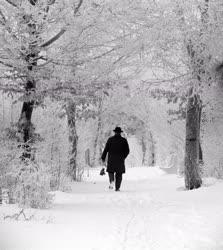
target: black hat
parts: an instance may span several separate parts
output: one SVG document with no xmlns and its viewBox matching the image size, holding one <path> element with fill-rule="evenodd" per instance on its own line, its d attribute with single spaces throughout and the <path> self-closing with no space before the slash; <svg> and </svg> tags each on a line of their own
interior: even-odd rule
<svg viewBox="0 0 223 250">
<path fill-rule="evenodd" d="M 121 128 L 120 127 L 116 127 L 113 131 L 117 133 L 119 133 L 123 132 Z"/>
</svg>

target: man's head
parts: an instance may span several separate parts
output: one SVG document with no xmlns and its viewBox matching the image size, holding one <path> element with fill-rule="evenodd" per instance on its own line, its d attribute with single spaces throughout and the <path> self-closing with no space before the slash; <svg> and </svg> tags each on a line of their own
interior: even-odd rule
<svg viewBox="0 0 223 250">
<path fill-rule="evenodd" d="M 113 131 L 116 133 L 114 134 L 121 134 L 123 132 L 121 128 L 120 127 L 116 127 Z"/>
</svg>

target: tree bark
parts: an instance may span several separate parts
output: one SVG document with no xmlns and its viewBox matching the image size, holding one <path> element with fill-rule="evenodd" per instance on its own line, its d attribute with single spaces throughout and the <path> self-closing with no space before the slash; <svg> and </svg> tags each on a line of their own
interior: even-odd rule
<svg viewBox="0 0 223 250">
<path fill-rule="evenodd" d="M 32 153 L 31 152 L 30 142 L 31 142 L 33 131 L 33 127 L 31 121 L 33 110 L 34 104 L 34 100 L 30 100 L 28 101 L 24 101 L 23 104 L 21 114 L 19 120 L 19 129 L 21 134 L 22 132 L 23 140 L 23 144 L 24 142 L 23 148 L 24 146 L 24 151 L 22 155 L 22 159 L 31 158 Z M 35 90 L 35 82 L 33 81 L 27 81 L 26 90 L 26 98 L 30 99 L 31 92 Z"/>
<path fill-rule="evenodd" d="M 142 165 L 146 165 L 146 151 L 147 149 L 145 139 L 143 135 L 141 139 L 142 151 Z"/>
<path fill-rule="evenodd" d="M 142 136 L 141 140 L 142 150 L 142 165 L 150 166 L 150 167 L 155 165 L 155 145 L 152 132 L 148 129 L 146 133 L 145 132 L 146 136 Z"/>
<path fill-rule="evenodd" d="M 150 129 L 148 132 L 147 138 L 146 136 L 147 140 L 147 141 L 143 142 L 145 143 L 144 148 L 145 146 L 145 153 L 144 158 L 145 156 L 144 163 L 144 164 L 149 166 L 151 167 L 155 165 L 155 145 L 152 132 L 151 131 Z"/>
<path fill-rule="evenodd" d="M 93 153 L 92 166 L 95 167 L 98 162 L 97 159 L 97 157 L 100 152 L 99 152 L 100 150 L 99 139 L 101 131 L 102 125 L 101 113 L 102 105 L 102 99 L 100 99 L 99 102 L 98 113 L 97 128 L 96 135 L 93 147 Z"/>
<path fill-rule="evenodd" d="M 202 108 L 202 103 L 200 99 L 199 117 L 199 164 L 203 164 L 203 153 L 201 145 L 200 135 L 201 127 L 201 122 Z"/>
<path fill-rule="evenodd" d="M 67 115 L 68 124 L 69 136 L 70 151 L 69 152 L 69 174 L 72 178 L 72 180 L 77 181 L 78 176 L 77 175 L 77 159 L 76 161 L 77 153 L 77 148 L 78 138 L 76 128 L 76 105 L 73 101 L 69 101 L 66 109 Z"/>
<path fill-rule="evenodd" d="M 156 162 L 155 161 L 155 143 L 154 141 L 152 132 L 150 130 L 149 136 L 150 134 L 150 144 L 151 142 L 150 150 L 151 154 L 150 152 L 150 161 L 149 165 L 152 166 L 154 166 Z"/>
<path fill-rule="evenodd" d="M 190 91 L 188 99 L 186 117 L 186 135 L 185 158 L 185 183 L 186 189 L 190 190 L 193 189 L 198 188 L 201 186 L 202 182 L 200 175 L 199 163 L 200 151 L 200 120 L 201 104 L 200 99 L 198 94 L 192 94 L 193 89 L 190 89 Z"/>
<path fill-rule="evenodd" d="M 19 120 L 19 129 L 21 134 L 22 132 L 23 141 L 24 153 L 23 151 L 22 159 L 30 159 L 32 154 L 31 151 L 30 141 L 32 137 L 33 127 L 31 121 L 33 111 L 34 103 L 34 99 L 32 96 L 35 91 L 36 87 L 36 82 L 33 76 L 32 77 L 33 69 L 36 65 L 37 67 L 37 59 L 39 52 L 37 45 L 37 41 L 38 37 L 37 27 L 35 23 L 35 21 L 31 15 L 28 15 L 24 13 L 23 16 L 23 21 L 26 21 L 25 25 L 27 26 L 27 30 L 30 37 L 30 38 L 34 38 L 35 36 L 36 41 L 34 42 L 30 42 L 30 43 L 27 50 L 25 51 L 24 58 L 27 64 L 27 75 L 26 77 L 27 79 L 25 87 L 25 100 L 22 107 L 21 114 Z M 33 5 L 37 4 L 33 1 Z"/>
</svg>

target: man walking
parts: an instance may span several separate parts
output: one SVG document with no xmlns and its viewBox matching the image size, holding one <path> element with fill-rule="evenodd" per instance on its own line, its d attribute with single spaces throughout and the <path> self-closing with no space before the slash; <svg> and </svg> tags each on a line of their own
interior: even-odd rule
<svg viewBox="0 0 223 250">
<path fill-rule="evenodd" d="M 121 136 L 122 130 L 120 127 L 116 127 L 114 131 L 115 135 L 109 138 L 107 142 L 101 157 L 102 161 L 105 162 L 106 156 L 108 154 L 107 166 L 107 170 L 106 171 L 108 172 L 110 185 L 109 186 L 110 189 L 113 189 L 115 182 L 115 191 L 120 191 L 120 188 L 122 180 L 122 174 L 125 173 L 125 160 L 129 153 L 129 146 L 127 140 Z"/>
</svg>

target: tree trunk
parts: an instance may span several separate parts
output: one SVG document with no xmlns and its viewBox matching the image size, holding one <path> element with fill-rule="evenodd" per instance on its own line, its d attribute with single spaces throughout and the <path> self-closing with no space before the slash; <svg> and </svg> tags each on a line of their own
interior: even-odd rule
<svg viewBox="0 0 223 250">
<path fill-rule="evenodd" d="M 143 135 L 141 139 L 142 151 L 142 165 L 146 165 L 146 153 L 147 147 L 146 149 L 146 144 L 144 136 Z"/>
<path fill-rule="evenodd" d="M 32 81 L 27 81 L 26 88 L 26 94 L 25 98 L 30 99 L 32 100 L 25 101 L 23 102 L 22 109 L 18 124 L 19 124 L 19 130 L 22 135 L 23 145 L 24 151 L 22 155 L 22 159 L 30 159 L 32 155 L 30 143 L 32 138 L 33 131 L 33 127 L 31 121 L 33 111 L 34 103 L 34 99 L 33 101 L 30 97 L 31 93 L 35 91 L 35 82 L 34 80 Z"/>
<path fill-rule="evenodd" d="M 149 165 L 152 166 L 156 165 L 155 164 L 155 142 L 154 141 L 152 132 L 150 131 L 149 135 L 150 133 L 150 144 L 151 142 L 150 150 L 151 152 L 150 157 L 150 161 Z"/>
<path fill-rule="evenodd" d="M 199 145 L 199 162 L 202 163 L 203 163 L 203 154 L 200 142 Z"/>
<path fill-rule="evenodd" d="M 78 138 L 76 128 L 76 105 L 74 102 L 70 101 L 69 102 L 66 109 L 68 122 L 69 136 L 70 151 L 69 152 L 69 174 L 75 182 L 76 180 L 77 182 L 77 159 L 76 161 L 77 153 L 77 146 Z"/>
<path fill-rule="evenodd" d="M 95 167 L 98 162 L 98 158 L 101 156 L 97 154 L 100 154 L 100 150 L 99 139 L 101 133 L 102 123 L 101 115 L 102 107 L 102 99 L 100 99 L 99 102 L 98 113 L 97 128 L 96 135 L 93 147 L 93 151 L 92 166 Z"/>
<path fill-rule="evenodd" d="M 199 137 L 199 164 L 203 164 L 203 153 L 201 145 L 200 135 Z M 201 120 L 202 108 L 202 104 L 201 106 L 202 103 L 200 103 L 199 116 L 199 132 L 200 134 Z"/>
<path fill-rule="evenodd" d="M 151 130 L 148 130 L 148 132 L 146 137 L 143 136 L 141 140 L 142 148 L 142 154 L 143 152 L 142 159 L 142 164 L 145 165 L 150 166 L 150 167 L 155 165 L 155 144 L 153 138 L 153 136 Z"/>
<path fill-rule="evenodd" d="M 201 106 L 199 96 L 196 94 L 192 94 L 193 89 L 190 89 L 190 94 L 188 98 L 186 118 L 186 136 L 185 159 L 185 185 L 188 190 L 189 190 L 201 187 L 202 181 L 200 175 L 199 165 L 199 161 L 200 149 L 199 150 L 200 142 L 200 118 Z"/>
<path fill-rule="evenodd" d="M 185 160 L 185 185 L 187 189 L 192 189 L 201 187 L 202 182 L 200 174 L 199 162 L 203 162 L 203 158 L 202 151 L 200 143 L 200 133 L 201 111 L 201 101 L 199 95 L 193 93 L 193 89 L 192 86 L 189 90 L 189 94 L 187 106 L 186 121 L 186 137 Z M 203 42 L 207 40 L 202 38 L 204 37 L 208 29 L 209 21 L 209 0 L 205 0 L 200 4 L 201 23 L 200 30 L 197 34 L 200 42 L 199 44 L 195 43 L 196 47 L 194 44 L 192 38 L 187 41 L 187 48 L 188 54 L 191 60 L 192 75 L 195 81 L 198 81 L 199 90 L 201 89 L 202 83 L 210 79 L 210 76 L 208 70 L 207 63 L 209 60 L 209 50 L 205 51 L 207 49 L 207 45 Z"/>
<path fill-rule="evenodd" d="M 34 20 L 33 19 L 32 15 L 28 15 L 24 13 L 23 18 L 25 22 L 29 36 L 30 37 L 32 41 L 29 45 L 28 48 L 24 54 L 24 60 L 26 61 L 27 65 L 27 79 L 25 87 L 25 100 L 23 103 L 21 114 L 19 120 L 19 129 L 22 134 L 24 145 L 24 151 L 22 156 L 22 160 L 23 159 L 29 158 L 30 160 L 32 154 L 31 151 L 30 141 L 32 137 L 33 127 L 31 121 L 33 111 L 34 103 L 34 99 L 31 95 L 35 92 L 36 86 L 36 82 L 33 76 L 32 77 L 33 72 L 33 68 L 37 66 L 37 59 L 39 52 L 38 46 L 37 45 L 37 41 L 39 37 L 37 30 L 37 27 Z M 33 5 L 37 4 L 33 1 Z"/>
</svg>

